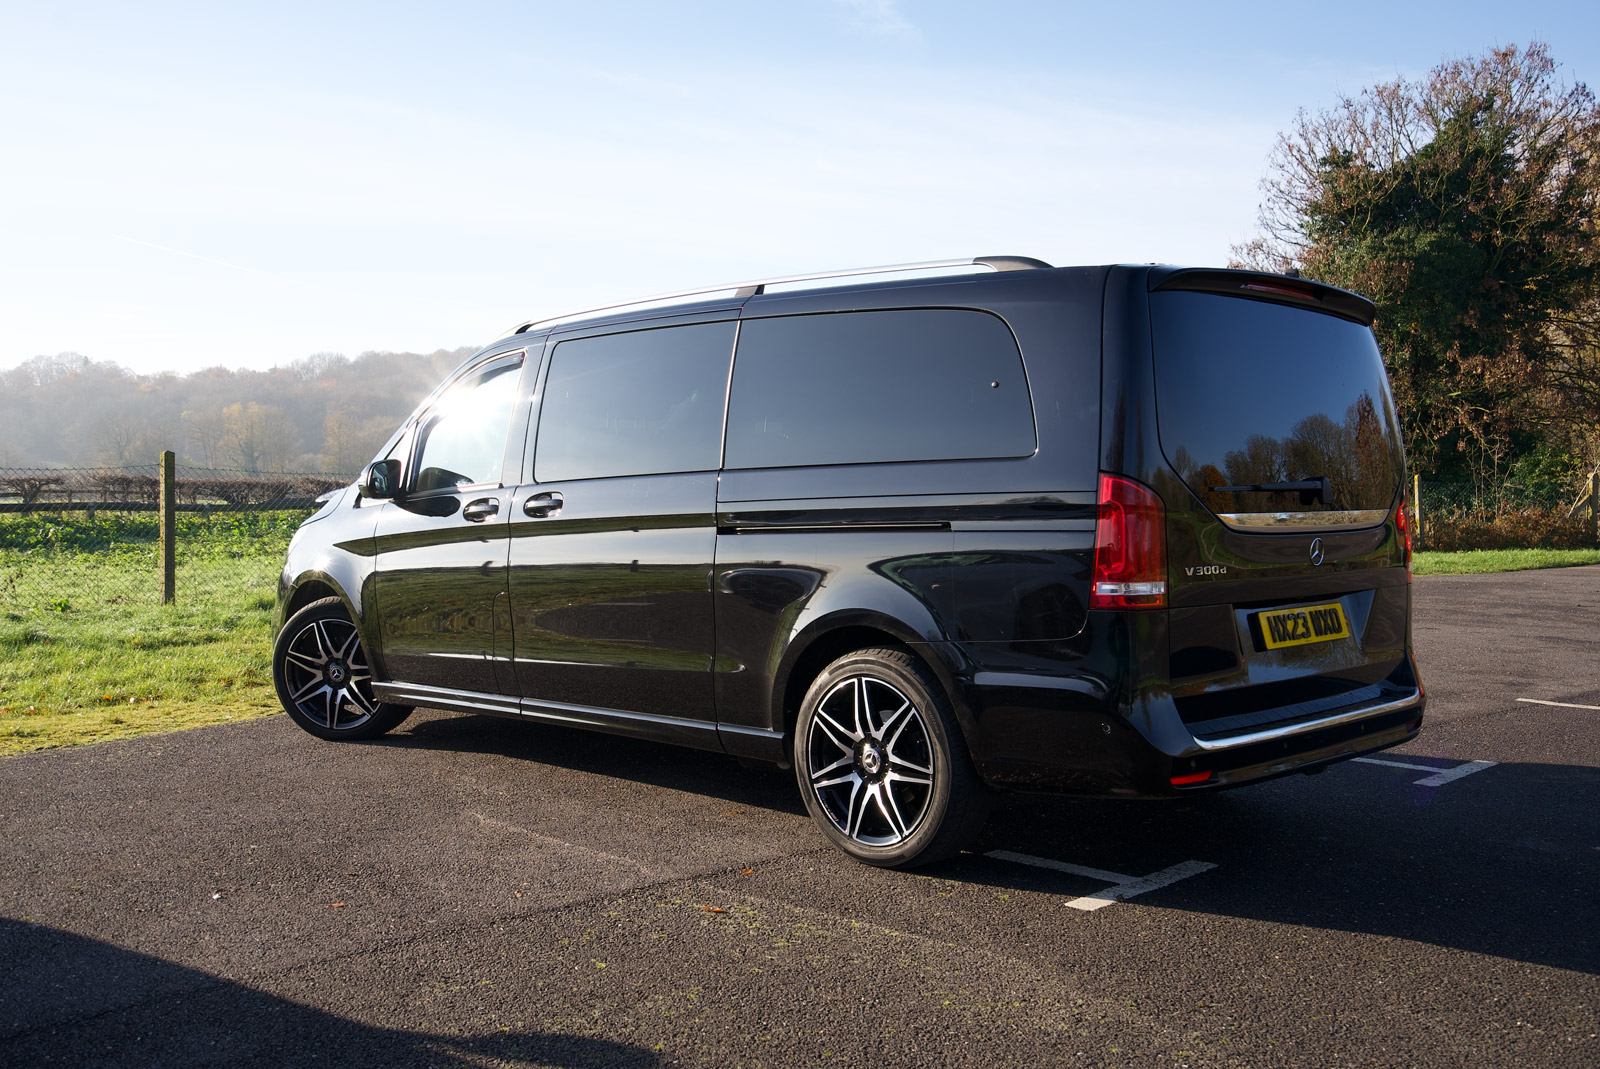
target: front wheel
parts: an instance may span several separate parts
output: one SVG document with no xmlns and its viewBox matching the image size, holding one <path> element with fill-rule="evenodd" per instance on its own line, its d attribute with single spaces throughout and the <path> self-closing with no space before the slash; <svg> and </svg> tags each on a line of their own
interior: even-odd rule
<svg viewBox="0 0 1600 1069">
<path fill-rule="evenodd" d="M 412 711 L 410 707 L 380 702 L 373 697 L 370 663 L 358 632 L 338 598 L 332 597 L 313 602 L 294 614 L 278 635 L 273 654 L 273 679 L 281 703 L 295 723 L 317 737 L 333 740 L 362 740 L 382 735 L 400 724 Z"/>
<path fill-rule="evenodd" d="M 794 766 L 807 809 L 824 833 L 849 855 L 874 866 L 903 868 L 932 863 L 957 853 L 977 836 L 987 816 L 992 796 L 974 769 L 941 687 L 927 668 L 903 650 L 868 649 L 835 660 L 812 683 L 804 699 L 794 739 Z"/>
</svg>

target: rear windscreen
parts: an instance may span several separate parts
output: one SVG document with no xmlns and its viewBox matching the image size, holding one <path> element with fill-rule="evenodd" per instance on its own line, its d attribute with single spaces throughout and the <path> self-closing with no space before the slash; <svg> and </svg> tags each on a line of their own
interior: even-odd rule
<svg viewBox="0 0 1600 1069">
<path fill-rule="evenodd" d="M 1212 512 L 1248 523 L 1247 514 L 1288 513 L 1303 515 L 1333 511 L 1388 510 L 1393 504 L 1403 468 L 1398 425 L 1384 367 L 1370 328 L 1335 316 L 1257 300 L 1182 291 L 1150 294 L 1160 439 L 1167 460 Z M 1325 477 L 1331 502 L 1318 490 L 1221 489 L 1288 483 L 1319 483 Z"/>
</svg>

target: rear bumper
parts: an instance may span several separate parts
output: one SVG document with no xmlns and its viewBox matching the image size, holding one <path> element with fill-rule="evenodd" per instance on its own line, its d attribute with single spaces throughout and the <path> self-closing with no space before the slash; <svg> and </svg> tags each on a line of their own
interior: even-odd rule
<svg viewBox="0 0 1600 1069">
<path fill-rule="evenodd" d="M 1168 701 L 1130 712 L 1084 689 L 1036 679 L 1028 682 L 980 672 L 965 694 L 978 733 L 972 748 L 979 773 L 994 788 L 1014 791 L 1124 797 L 1161 798 L 1234 787 L 1300 771 L 1306 771 L 1401 744 L 1419 734 L 1426 698 L 1420 687 L 1388 687 L 1378 699 L 1221 736 L 1194 737 Z M 1204 779 L 1174 787 L 1172 779 L 1207 774 Z"/>
<path fill-rule="evenodd" d="M 1177 794 L 1236 786 L 1297 771 L 1306 771 L 1401 744 L 1419 734 L 1426 700 L 1420 688 L 1409 693 L 1374 705 L 1343 711 L 1325 718 L 1225 739 L 1195 740 L 1201 753 L 1170 762 L 1165 794 Z M 1170 778 L 1209 771 L 1210 778 L 1190 785 L 1173 787 Z"/>
</svg>

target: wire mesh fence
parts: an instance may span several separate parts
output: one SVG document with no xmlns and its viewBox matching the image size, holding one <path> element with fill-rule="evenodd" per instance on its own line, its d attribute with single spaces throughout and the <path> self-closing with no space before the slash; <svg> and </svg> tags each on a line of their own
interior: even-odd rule
<svg viewBox="0 0 1600 1069">
<path fill-rule="evenodd" d="M 67 469 L 0 468 L 0 613 L 19 614 L 67 610 L 75 604 L 132 605 L 160 604 L 163 594 L 160 541 L 161 480 L 157 464 Z M 178 465 L 176 473 L 173 516 L 179 597 L 186 572 L 210 562 L 257 560 L 269 570 L 299 523 L 316 508 L 316 496 L 349 483 L 353 477 L 340 474 L 264 473 Z"/>
<path fill-rule="evenodd" d="M 1444 551 L 1526 548 L 1576 549 L 1594 547 L 1597 502 L 1592 492 L 1592 475 L 1573 483 L 1523 484 L 1513 481 L 1486 484 L 1435 480 L 1418 475 L 1411 493 L 1416 532 L 1422 548 Z"/>
</svg>

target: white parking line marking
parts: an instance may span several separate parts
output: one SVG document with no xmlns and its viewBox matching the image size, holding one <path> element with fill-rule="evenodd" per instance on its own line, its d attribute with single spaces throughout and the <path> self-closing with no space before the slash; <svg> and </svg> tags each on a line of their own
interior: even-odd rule
<svg viewBox="0 0 1600 1069">
<path fill-rule="evenodd" d="M 1388 760 L 1365 757 L 1351 759 L 1356 762 L 1367 763 L 1424 771 L 1434 773 L 1441 771 L 1439 767 Z"/>
<path fill-rule="evenodd" d="M 1444 785 L 1464 777 L 1494 766 L 1497 762 L 1487 761 L 1473 761 L 1456 767 L 1452 769 L 1442 771 L 1435 775 L 1416 781 L 1416 785 L 1435 787 Z"/>
<path fill-rule="evenodd" d="M 1120 884 L 1134 882 L 1139 877 L 1130 876 L 1049 859 L 1007 851 L 993 851 L 985 855 L 993 858 L 1067 873 L 1109 883 Z"/>
<path fill-rule="evenodd" d="M 1366 757 L 1357 757 L 1352 761 L 1428 772 L 1432 775 L 1414 781 L 1414 785 L 1438 787 L 1495 766 L 1498 762 L 1488 761 L 1472 761 L 1447 769 L 1411 763 Z"/>
<path fill-rule="evenodd" d="M 1600 706 L 1552 701 L 1528 698 L 1516 698 L 1517 702 L 1586 710 L 1600 711 Z"/>
<path fill-rule="evenodd" d="M 1066 903 L 1069 907 L 1085 911 L 1092 911 L 1155 889 L 1161 888 L 1183 879 L 1217 867 L 1215 864 L 1197 861 L 1187 861 L 1134 881 L 1113 886 L 1089 896 L 1077 898 Z"/>
<path fill-rule="evenodd" d="M 1113 885 L 1093 894 L 1073 899 L 1065 903 L 1068 907 L 1084 911 L 1093 911 L 1156 889 L 1162 888 L 1185 878 L 1216 868 L 1216 864 L 1199 861 L 1187 861 L 1144 877 L 1134 877 L 1009 851 L 992 851 L 985 856 L 998 859 L 1107 881 Z"/>
</svg>

